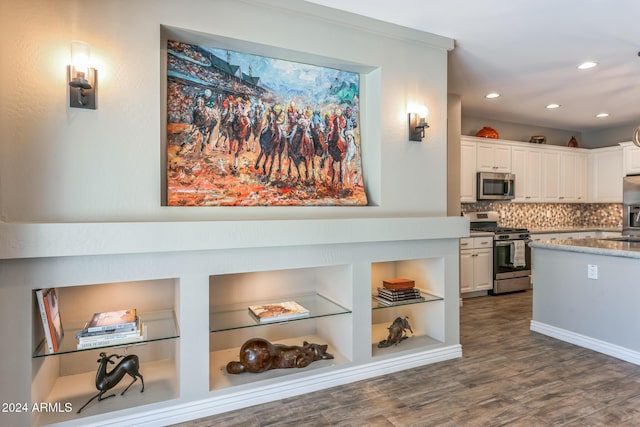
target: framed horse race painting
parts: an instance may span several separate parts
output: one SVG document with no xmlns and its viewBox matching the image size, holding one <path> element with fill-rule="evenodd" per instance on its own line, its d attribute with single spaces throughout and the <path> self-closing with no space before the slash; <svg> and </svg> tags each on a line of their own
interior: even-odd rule
<svg viewBox="0 0 640 427">
<path fill-rule="evenodd" d="M 166 155 L 167 204 L 171 206 L 312 206 L 367 205 L 362 169 L 359 102 L 360 82 L 358 73 L 170 40 L 167 44 L 167 149 Z"/>
</svg>

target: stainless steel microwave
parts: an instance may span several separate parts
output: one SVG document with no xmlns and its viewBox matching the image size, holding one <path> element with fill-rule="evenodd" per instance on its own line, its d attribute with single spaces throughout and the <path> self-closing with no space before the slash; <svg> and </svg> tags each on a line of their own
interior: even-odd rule
<svg viewBox="0 0 640 427">
<path fill-rule="evenodd" d="M 477 200 L 510 200 L 515 198 L 515 175 L 510 173 L 478 172 L 477 175 Z"/>
</svg>

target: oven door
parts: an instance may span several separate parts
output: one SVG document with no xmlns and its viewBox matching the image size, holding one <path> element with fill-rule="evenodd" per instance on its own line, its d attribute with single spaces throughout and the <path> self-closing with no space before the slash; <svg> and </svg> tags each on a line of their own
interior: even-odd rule
<svg viewBox="0 0 640 427">
<path fill-rule="evenodd" d="M 510 241 L 494 241 L 494 279 L 522 276 L 523 275 L 529 275 L 531 270 L 531 250 L 528 245 L 531 240 L 518 240 L 524 243 L 524 265 L 517 265 L 521 263 L 514 262 L 514 255 L 515 247 L 513 242 L 516 242 L 512 240 Z"/>
<path fill-rule="evenodd" d="M 525 244 L 521 249 L 523 253 L 518 253 L 514 252 L 516 247 L 513 240 L 509 241 L 494 241 L 494 277 L 493 288 L 489 293 L 494 295 L 530 289 L 531 285 L 530 275 L 531 273 L 531 251 L 528 245 L 529 240 L 517 240 L 517 242 L 521 242 Z"/>
</svg>

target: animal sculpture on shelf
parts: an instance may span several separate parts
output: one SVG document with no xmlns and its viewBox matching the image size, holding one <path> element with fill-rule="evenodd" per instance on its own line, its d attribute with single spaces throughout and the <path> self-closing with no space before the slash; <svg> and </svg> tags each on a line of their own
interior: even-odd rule
<svg viewBox="0 0 640 427">
<path fill-rule="evenodd" d="M 120 395 L 123 395 L 139 377 L 142 382 L 142 387 L 141 392 L 144 392 L 144 381 L 143 377 L 139 372 L 139 358 L 135 355 L 131 355 L 123 356 L 114 354 L 107 356 L 105 352 L 100 352 L 100 359 L 96 360 L 100 364 L 96 376 L 96 387 L 100 392 L 88 400 L 76 413 L 79 413 L 91 402 L 96 398 L 100 401 L 115 396 L 115 393 L 103 398 L 103 394 L 118 384 L 127 373 L 134 379 L 124 390 Z M 112 364 L 116 363 L 110 359 L 114 357 L 123 359 L 108 373 L 106 368 L 108 363 Z"/>
<path fill-rule="evenodd" d="M 279 344 L 273 344 L 265 339 L 259 338 L 251 338 L 244 343 L 241 348 L 239 354 L 240 361 L 232 361 L 227 364 L 226 369 L 229 374 L 239 374 L 245 372 L 258 373 L 273 369 L 292 368 L 303 368 L 315 361 L 327 359 L 333 359 L 333 355 L 327 353 L 328 344 L 323 345 L 311 343 L 304 341 L 302 346 L 290 346 Z"/>
<path fill-rule="evenodd" d="M 393 345 L 396 345 L 409 337 L 406 334 L 406 330 L 410 331 L 412 335 L 413 333 L 411 327 L 408 321 L 408 317 L 406 315 L 404 318 L 398 317 L 394 320 L 392 324 L 388 327 L 389 333 L 387 339 L 383 340 L 378 343 L 378 347 L 381 348 L 389 347 Z"/>
</svg>

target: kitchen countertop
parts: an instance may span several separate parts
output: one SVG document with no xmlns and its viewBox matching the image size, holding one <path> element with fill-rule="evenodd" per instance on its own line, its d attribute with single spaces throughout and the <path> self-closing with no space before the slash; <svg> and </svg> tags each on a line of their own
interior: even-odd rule
<svg viewBox="0 0 640 427">
<path fill-rule="evenodd" d="M 632 258 L 640 258 L 640 242 L 627 242 L 593 238 L 589 239 L 573 239 L 538 242 L 532 242 L 528 244 L 532 249 L 539 248 L 550 249 L 562 251 L 593 254 L 598 255 L 603 255 Z"/>
<path fill-rule="evenodd" d="M 584 232 L 596 231 L 613 232 L 622 232 L 622 227 L 617 227 L 579 226 L 580 227 L 572 226 L 552 226 L 550 227 L 541 227 L 529 228 L 530 234 L 555 233 Z"/>
</svg>

